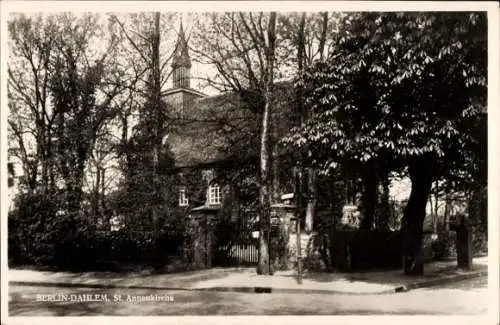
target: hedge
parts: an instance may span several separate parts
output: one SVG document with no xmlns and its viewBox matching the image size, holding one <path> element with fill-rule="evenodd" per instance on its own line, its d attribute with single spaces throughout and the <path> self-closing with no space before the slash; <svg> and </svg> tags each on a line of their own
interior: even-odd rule
<svg viewBox="0 0 500 325">
<path fill-rule="evenodd" d="M 177 225 L 167 225 L 157 232 L 143 231 L 128 228 L 117 231 L 102 231 L 96 227 L 94 217 L 81 212 L 65 214 L 58 213 L 57 206 L 57 197 L 38 194 L 29 194 L 21 197 L 14 210 L 9 213 L 8 220 L 8 260 L 11 267 L 24 265 L 48 267 L 55 269 L 76 271 L 99 270 L 119 271 L 122 266 L 139 265 L 160 268 L 167 264 L 171 259 L 181 255 L 184 233 L 184 229 Z"/>
<path fill-rule="evenodd" d="M 356 231 L 333 231 L 330 236 L 331 254 L 333 268 L 342 271 L 357 271 L 373 269 L 400 268 L 402 261 L 402 237 L 399 232 L 381 231 L 369 231 L 360 230 Z"/>
</svg>

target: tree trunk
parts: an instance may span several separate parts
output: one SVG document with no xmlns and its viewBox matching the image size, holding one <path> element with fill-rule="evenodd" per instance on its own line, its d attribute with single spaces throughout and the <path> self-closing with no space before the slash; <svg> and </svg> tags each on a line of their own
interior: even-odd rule
<svg viewBox="0 0 500 325">
<path fill-rule="evenodd" d="M 388 172 L 384 172 L 381 179 L 382 187 L 382 191 L 380 199 L 381 209 L 378 218 L 378 223 L 377 227 L 382 230 L 387 231 L 389 230 L 389 221 L 391 218 L 390 192 L 390 187 L 389 189 L 390 183 Z"/>
<path fill-rule="evenodd" d="M 372 165 L 369 171 L 364 176 L 364 190 L 362 202 L 363 206 L 363 218 L 360 224 L 360 229 L 366 230 L 370 230 L 372 228 L 377 200 L 377 180 L 375 170 Z"/>
<path fill-rule="evenodd" d="M 260 216 L 259 255 L 259 261 L 257 269 L 257 273 L 266 275 L 272 273 L 269 255 L 270 214 L 270 198 L 269 159 L 269 135 L 272 110 L 274 71 L 276 28 L 276 12 L 270 12 L 269 22 L 267 30 L 268 42 L 268 47 L 266 53 L 267 70 L 265 96 L 265 103 L 262 126 L 260 161 L 260 183 L 259 198 Z"/>
<path fill-rule="evenodd" d="M 106 200 L 105 181 L 105 173 L 106 169 L 105 168 L 101 168 L 101 176 L 100 195 L 100 201 L 99 205 L 100 209 L 100 214 L 101 216 L 106 218 L 106 219 L 110 216 L 106 215 L 106 206 L 105 202 Z"/>
<path fill-rule="evenodd" d="M 322 25 L 321 36 L 319 40 L 318 53 L 319 51 L 320 56 L 320 60 L 323 61 L 325 52 L 325 47 L 328 29 L 328 12 L 323 12 L 321 15 L 323 20 Z"/>
<path fill-rule="evenodd" d="M 302 173 L 303 169 L 300 164 L 295 170 L 295 201 L 296 233 L 296 250 L 297 272 L 297 280 L 300 285 L 302 282 L 302 258 L 301 235 L 301 224 L 303 213 L 303 200 L 302 202 L 303 194 L 303 177 Z"/>
<path fill-rule="evenodd" d="M 76 213 L 80 212 L 81 205 L 83 192 L 82 188 L 83 186 L 83 168 L 77 166 L 77 171 L 71 175 L 71 179 L 69 181 L 69 186 L 67 186 L 67 193 L 68 195 L 67 200 L 68 210 L 72 213 Z"/>
<path fill-rule="evenodd" d="M 451 204 L 448 193 L 446 193 L 445 196 L 445 200 L 444 219 L 444 227 L 445 231 L 450 231 L 450 210 Z"/>
<path fill-rule="evenodd" d="M 484 194 L 484 189 L 478 186 L 474 186 L 471 190 L 468 196 L 469 198 L 467 204 L 468 218 L 472 225 L 476 226 L 483 231 L 487 229 L 487 207 L 486 200 L 487 198 Z"/>
<path fill-rule="evenodd" d="M 436 222 L 437 218 L 434 210 L 434 206 L 435 196 L 431 195 L 429 195 L 429 203 L 431 210 L 430 208 L 431 213 L 431 217 L 433 226 L 433 231 L 435 234 L 436 230 L 436 226 L 437 224 Z"/>
<path fill-rule="evenodd" d="M 307 203 L 305 221 L 305 232 L 308 233 L 312 232 L 314 229 L 314 220 L 316 212 L 317 195 L 316 188 L 316 183 L 315 170 L 311 168 L 307 168 L 307 187 L 308 199 Z"/>
<path fill-rule="evenodd" d="M 41 147 L 41 155 L 42 181 L 42 191 L 45 193 L 49 192 L 48 191 L 49 175 L 48 171 L 49 167 L 48 153 L 49 149 L 49 144 L 48 144 L 50 140 L 47 133 L 45 122 L 43 119 L 41 123 L 43 127 L 42 131 L 43 137 Z"/>
<path fill-rule="evenodd" d="M 159 28 L 160 20 L 160 15 L 159 11 L 154 13 L 155 28 L 154 28 L 151 46 L 152 46 L 152 82 L 151 91 L 154 113 L 153 111 L 154 121 L 150 121 L 154 123 L 154 136 L 152 153 L 153 155 L 153 177 L 152 181 L 153 185 L 154 197 L 153 202 L 149 202 L 152 206 L 152 216 L 155 235 L 157 231 L 157 222 L 158 218 L 157 211 L 157 200 L 160 196 L 160 182 L 158 173 L 159 155 L 160 148 L 159 147 L 160 140 L 159 139 L 159 130 L 162 126 L 160 117 L 161 101 L 160 68 L 160 60 L 159 56 L 160 42 L 160 32 Z"/>
<path fill-rule="evenodd" d="M 316 206 L 317 200 L 315 172 L 312 168 L 308 168 L 303 172 L 301 173 L 301 177 L 308 178 L 301 180 L 301 183 L 307 186 L 306 190 L 307 196 L 307 200 L 306 205 L 304 231 L 308 233 L 312 232 L 314 228 L 314 220 L 316 212 Z M 304 71 L 304 67 L 306 59 L 306 52 L 305 45 L 306 41 L 305 36 L 305 26 L 306 14 L 302 13 L 297 32 L 297 54 L 298 72 L 300 79 Z M 297 112 L 298 110 L 300 124 L 303 125 L 308 118 L 308 112 L 304 109 L 303 87 L 299 86 L 296 91 L 296 99 L 298 107 Z M 322 37 L 319 43 L 323 42 L 320 46 L 324 49 L 324 41 Z"/>
<path fill-rule="evenodd" d="M 279 171 L 278 148 L 276 126 L 275 124 L 273 127 L 273 143 L 271 156 L 272 174 L 272 203 L 279 203 L 280 199 L 279 191 L 280 183 Z M 273 119 L 275 121 L 277 120 L 274 116 Z"/>
<path fill-rule="evenodd" d="M 412 184 L 410 197 L 404 211 L 401 230 L 403 237 L 403 261 L 404 273 L 407 275 L 423 275 L 423 263 L 422 240 L 423 223 L 426 215 L 426 207 L 435 174 L 437 163 L 437 157 L 431 152 L 426 154 L 413 158 L 409 165 L 409 173 Z"/>
<path fill-rule="evenodd" d="M 261 143 L 260 166 L 260 179 L 259 202 L 260 214 L 259 222 L 260 226 L 259 241 L 259 253 L 257 273 L 266 275 L 270 273 L 269 241 L 270 223 L 270 206 L 269 171 L 269 161 L 268 143 L 269 133 L 270 111 L 269 95 L 266 90 L 266 102 L 264 112 L 262 128 Z"/>
<path fill-rule="evenodd" d="M 439 191 L 438 182 L 436 179 L 435 184 L 434 204 L 433 223 L 433 229 L 434 233 L 436 233 L 438 229 L 438 221 L 439 217 L 438 213 L 439 203 Z"/>
</svg>

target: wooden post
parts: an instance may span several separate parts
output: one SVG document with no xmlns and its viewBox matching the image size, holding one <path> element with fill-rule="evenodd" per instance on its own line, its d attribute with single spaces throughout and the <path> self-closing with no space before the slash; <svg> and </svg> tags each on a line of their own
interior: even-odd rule
<svg viewBox="0 0 500 325">
<path fill-rule="evenodd" d="M 206 246 L 206 250 L 205 248 L 206 254 L 206 266 L 207 268 L 211 268 L 212 256 L 212 247 L 211 236 L 212 236 L 210 224 L 209 220 L 210 216 L 211 215 L 207 213 L 206 215 L 205 222 Z"/>
<path fill-rule="evenodd" d="M 457 260 L 457 264 L 458 268 L 470 270 L 472 267 L 472 232 L 469 225 L 468 220 L 463 216 L 462 216 L 459 224 L 456 228 L 456 238 Z"/>
<path fill-rule="evenodd" d="M 295 196 L 296 202 L 296 236 L 297 258 L 297 282 L 302 285 L 302 263 L 301 258 L 302 260 L 301 251 L 301 227 L 302 205 L 302 170 L 300 164 L 296 169 L 296 178 L 295 176 L 296 186 Z"/>
<path fill-rule="evenodd" d="M 297 237 L 296 235 L 297 241 L 297 271 L 298 277 L 297 275 L 297 280 L 299 284 L 302 284 L 302 263 L 301 258 L 302 260 L 301 251 L 301 224 L 300 220 L 301 219 L 297 220 Z"/>
</svg>

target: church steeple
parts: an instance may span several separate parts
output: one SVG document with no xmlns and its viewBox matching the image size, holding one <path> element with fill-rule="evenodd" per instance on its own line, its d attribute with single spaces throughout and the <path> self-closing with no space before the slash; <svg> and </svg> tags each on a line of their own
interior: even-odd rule
<svg viewBox="0 0 500 325">
<path fill-rule="evenodd" d="M 171 65 L 172 67 L 172 88 L 163 92 L 163 99 L 172 107 L 176 109 L 178 113 L 182 116 L 193 106 L 195 101 L 200 98 L 206 97 L 206 95 L 196 90 L 191 88 L 190 84 L 191 74 L 191 60 L 189 54 L 189 49 L 181 18 L 177 42 L 174 51 Z"/>
<path fill-rule="evenodd" d="M 189 55 L 188 46 L 183 28 L 182 20 L 181 22 L 177 41 L 172 63 L 173 73 L 173 88 L 190 88 L 190 77 L 191 60 Z"/>
</svg>

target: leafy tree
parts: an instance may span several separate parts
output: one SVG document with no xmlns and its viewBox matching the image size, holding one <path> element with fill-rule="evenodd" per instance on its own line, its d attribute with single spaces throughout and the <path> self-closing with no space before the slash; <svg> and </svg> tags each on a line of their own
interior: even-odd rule
<svg viewBox="0 0 500 325">
<path fill-rule="evenodd" d="M 151 227 L 158 230 L 165 221 L 160 219 L 168 219 L 173 216 L 178 217 L 174 210 L 177 205 L 179 180 L 177 175 L 167 174 L 174 164 L 173 158 L 169 147 L 163 140 L 173 122 L 175 113 L 172 109 L 162 98 L 162 90 L 172 72 L 166 71 L 171 60 L 173 51 L 169 47 L 168 39 L 171 35 L 172 15 L 162 15 L 158 12 L 127 15 L 123 17 L 114 14 L 110 19 L 117 24 L 120 37 L 124 39 L 129 48 L 131 69 L 127 70 L 129 81 L 129 100 L 120 117 L 122 133 L 119 153 L 122 160 L 122 166 L 125 176 L 123 195 L 127 196 L 125 209 L 130 223 L 136 226 Z M 136 122 L 132 120 L 135 114 L 139 117 Z M 162 51 L 169 54 L 162 56 Z M 168 25 L 162 32 L 164 25 Z"/>
<path fill-rule="evenodd" d="M 216 69 L 216 74 L 214 78 L 206 78 L 207 84 L 221 91 L 232 92 L 238 96 L 241 104 L 237 109 L 247 110 L 262 122 L 260 127 L 254 130 L 250 137 L 243 137 L 244 145 L 236 145 L 235 148 L 243 148 L 252 150 L 260 159 L 258 172 L 254 175 L 238 176 L 238 171 L 232 178 L 257 178 L 259 182 L 259 215 L 261 225 L 258 274 L 266 274 L 270 272 L 268 243 L 270 203 L 277 198 L 278 183 L 277 178 L 277 158 L 274 115 L 275 113 L 276 99 L 273 95 L 274 82 L 280 77 L 280 65 L 288 54 L 280 51 L 279 43 L 281 39 L 277 33 L 277 24 L 276 13 L 260 13 L 212 13 L 203 15 L 205 19 L 199 19 L 198 24 L 194 30 L 194 41 L 201 47 L 192 49 L 196 56 L 196 60 L 203 63 L 213 65 Z M 255 172 L 254 168 L 247 168 L 248 171 Z"/>
<path fill-rule="evenodd" d="M 248 115 L 254 114 L 256 119 L 261 119 L 264 111 L 265 101 L 266 84 L 269 77 L 266 57 L 268 52 L 267 31 L 266 26 L 269 19 L 269 14 L 262 12 L 255 13 L 232 12 L 228 13 L 216 13 L 204 14 L 198 19 L 193 31 L 192 41 L 197 47 L 192 48 L 196 61 L 213 66 L 216 70 L 214 75 L 200 78 L 204 85 L 222 92 L 230 92 L 238 96 L 239 104 L 232 109 L 247 111 Z M 292 51 L 289 40 L 285 39 L 285 21 L 280 16 L 276 23 L 276 48 L 274 52 L 274 71 L 273 78 L 274 82 L 288 78 L 291 67 L 290 62 Z M 282 121 L 279 110 L 271 112 L 269 140 L 271 149 L 270 158 L 272 184 L 271 189 L 273 203 L 279 200 L 279 191 L 281 184 L 279 165 L 282 162 L 277 140 Z M 258 126 L 246 137 L 241 137 L 239 143 L 234 143 L 235 155 L 237 150 L 246 150 L 249 146 L 258 156 L 260 145 L 257 135 L 261 132 Z M 275 105 L 287 95 L 280 89 L 275 97 Z"/>
<path fill-rule="evenodd" d="M 118 82 L 121 72 L 114 56 L 114 48 L 118 41 L 111 34 L 103 35 L 106 26 L 100 22 L 98 15 L 88 14 L 78 18 L 70 14 L 49 15 L 45 18 L 41 15 L 13 15 L 9 23 L 9 122 L 10 144 L 22 162 L 27 188 L 32 191 L 38 189 L 48 193 L 55 192 L 62 182 L 67 198 L 66 208 L 70 210 L 79 210 L 83 188 L 84 170 L 92 150 L 100 132 L 116 112 L 115 101 L 122 88 Z M 91 45 L 99 41 L 103 46 L 101 50 L 97 50 Z"/>
<path fill-rule="evenodd" d="M 86 200 L 89 202 L 91 214 L 99 220 L 103 220 L 107 224 L 112 215 L 108 212 L 110 207 L 107 201 L 107 196 L 117 183 L 116 180 L 120 175 L 120 171 L 115 161 L 117 154 L 116 148 L 118 144 L 117 138 L 113 134 L 113 125 L 109 123 L 101 129 L 97 136 L 95 143 L 92 150 L 89 155 L 89 161 L 86 167 L 84 185 L 88 192 Z"/>
<path fill-rule="evenodd" d="M 406 167 L 412 182 L 411 194 L 402 219 L 402 231 L 406 237 L 404 266 L 406 274 L 421 274 L 423 270 L 421 249 L 422 231 L 425 209 L 432 183 L 440 166 L 456 171 L 463 169 L 466 156 L 463 150 L 469 150 L 477 141 L 470 127 L 478 122 L 486 104 L 486 78 L 487 56 L 486 14 L 465 12 L 461 13 L 360 13 L 346 16 L 340 25 L 336 46 L 325 62 L 319 62 L 305 74 L 306 102 L 310 110 L 316 114 L 303 128 L 297 129 L 283 141 L 294 146 L 311 152 L 308 162 L 327 172 L 336 168 L 339 163 L 358 169 L 376 165 L 399 171 Z"/>
<path fill-rule="evenodd" d="M 296 126 L 309 117 L 310 113 L 303 109 L 303 83 L 301 78 L 303 74 L 303 69 L 311 66 L 315 60 L 323 60 L 325 56 L 333 46 L 334 36 L 337 33 L 338 23 L 343 14 L 326 12 L 314 13 L 304 13 L 292 13 L 279 16 L 278 33 L 283 40 L 279 43 L 280 51 L 286 53 L 290 53 L 285 65 L 281 69 L 289 72 L 296 80 L 296 91 L 294 104 L 296 112 L 294 121 Z M 308 232 L 312 231 L 316 212 L 316 206 L 318 198 L 318 192 L 326 190 L 325 188 L 318 190 L 317 170 L 309 168 L 301 175 L 307 179 L 301 180 L 304 184 L 304 195 L 305 211 L 305 231 Z M 292 101 L 287 104 L 292 106 Z"/>
</svg>

